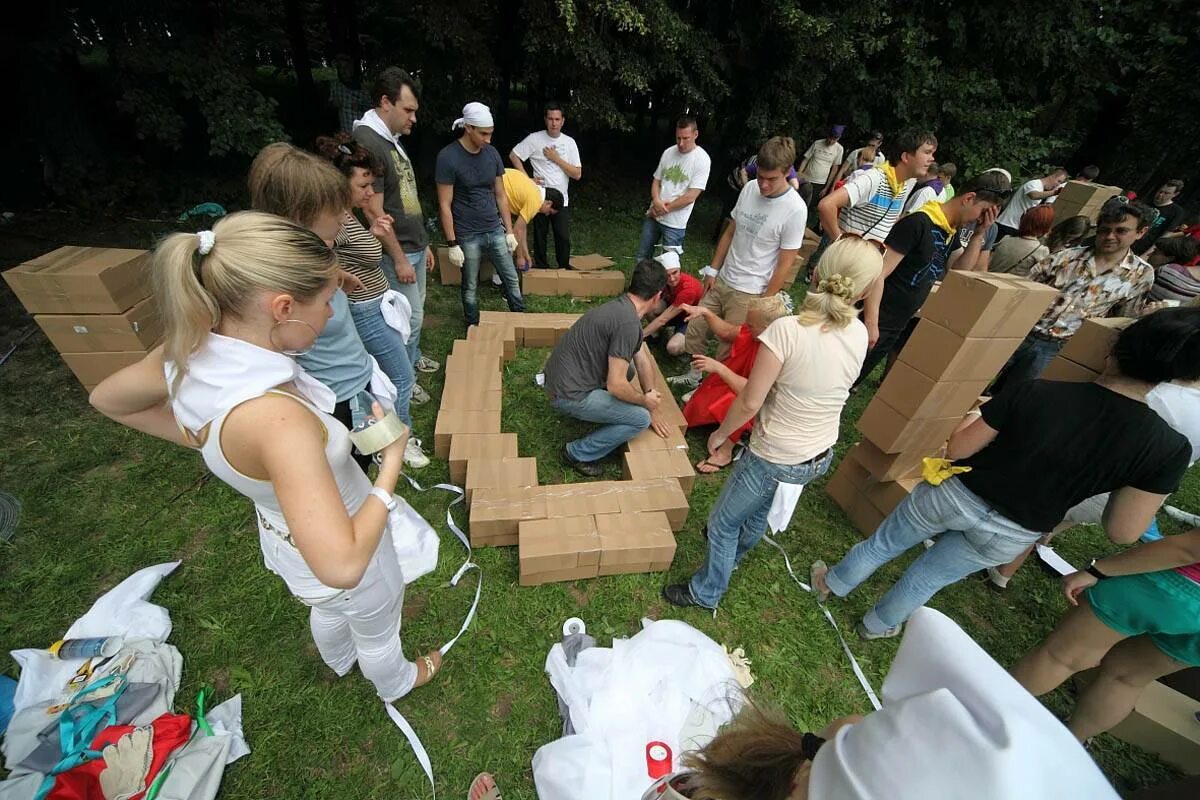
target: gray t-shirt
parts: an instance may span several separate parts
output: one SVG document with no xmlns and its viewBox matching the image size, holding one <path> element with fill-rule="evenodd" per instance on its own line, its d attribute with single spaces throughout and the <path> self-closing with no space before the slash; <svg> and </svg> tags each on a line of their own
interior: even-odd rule
<svg viewBox="0 0 1200 800">
<path fill-rule="evenodd" d="M 627 293 L 587 312 L 567 331 L 563 338 L 555 347 L 545 367 L 545 387 L 552 397 L 579 401 L 590 392 L 607 385 L 609 358 L 614 357 L 630 362 L 641 346 L 642 331 L 639 317 Z"/>
<path fill-rule="evenodd" d="M 456 140 L 444 147 L 437 156 L 435 171 L 436 184 L 454 186 L 454 193 L 451 209 L 456 237 L 461 238 L 467 235 L 493 232 L 502 227 L 495 193 L 496 179 L 503 175 L 504 165 L 498 152 L 492 145 L 486 145 L 477 153 L 471 154 Z"/>
<path fill-rule="evenodd" d="M 353 138 L 373 155 L 381 167 L 382 175 L 375 176 L 374 190 L 383 195 L 384 211 L 394 218 L 393 228 L 403 251 L 407 253 L 422 251 L 428 244 L 429 240 L 418 195 L 414 169 L 410 159 L 401 154 L 393 142 L 389 141 L 366 125 L 360 125 L 353 131 Z"/>
</svg>

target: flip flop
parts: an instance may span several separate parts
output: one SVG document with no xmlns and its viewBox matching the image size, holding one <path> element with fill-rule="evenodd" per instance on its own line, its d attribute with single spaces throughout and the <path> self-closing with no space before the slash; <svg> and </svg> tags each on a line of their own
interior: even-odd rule
<svg viewBox="0 0 1200 800">
<path fill-rule="evenodd" d="M 730 466 L 731 462 L 719 465 L 712 462 L 708 459 L 705 459 L 696 465 L 697 471 L 701 474 L 709 475 L 716 474 Z M 705 466 L 712 467 L 713 469 L 707 471 L 701 468 Z"/>
<path fill-rule="evenodd" d="M 498 786 L 494 778 L 490 774 L 485 772 L 477 775 L 473 780 L 469 788 L 467 800 L 503 800 Z M 484 788 L 488 783 L 492 784 L 488 788 Z"/>
<path fill-rule="evenodd" d="M 818 578 L 823 579 L 828 572 L 828 568 L 823 560 L 818 560 L 813 562 L 810 568 L 810 583 L 811 591 L 816 595 L 818 602 L 824 603 L 830 595 L 830 590 L 822 591 L 818 589 Z"/>
<path fill-rule="evenodd" d="M 439 651 L 433 651 L 420 657 L 418 664 L 418 670 L 422 665 L 426 671 L 423 677 L 419 674 L 414 684 L 413 689 L 428 684 L 440 670 L 442 663 L 440 659 L 435 663 L 433 656 Z"/>
</svg>

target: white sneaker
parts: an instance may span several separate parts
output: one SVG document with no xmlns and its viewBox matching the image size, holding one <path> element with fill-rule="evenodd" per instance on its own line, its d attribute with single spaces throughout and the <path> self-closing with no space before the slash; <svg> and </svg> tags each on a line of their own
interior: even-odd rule
<svg viewBox="0 0 1200 800">
<path fill-rule="evenodd" d="M 667 383 L 674 386 L 697 387 L 703 377 L 703 373 L 693 369 L 683 374 L 666 378 Z"/>
<path fill-rule="evenodd" d="M 876 633 L 869 630 L 861 620 L 856 626 L 856 630 L 860 638 L 866 641 L 888 638 L 892 638 L 900 635 L 903 630 L 903 622 L 880 633 Z"/>
<path fill-rule="evenodd" d="M 993 586 L 998 589 L 1007 589 L 1011 578 L 1005 576 L 995 567 L 987 567 L 988 579 Z"/>
<path fill-rule="evenodd" d="M 427 391 L 422 388 L 419 384 L 414 383 L 410 402 L 414 405 L 422 405 L 429 402 L 431 398 Z"/>
<path fill-rule="evenodd" d="M 681 400 L 685 403 L 689 402 L 692 398 L 697 390 L 694 389 L 682 395 Z"/>
<path fill-rule="evenodd" d="M 491 281 L 494 286 L 499 287 L 503 286 L 502 280 L 498 273 L 493 272 L 492 276 Z"/>
<path fill-rule="evenodd" d="M 440 369 L 441 365 L 440 363 L 422 355 L 414 365 L 416 370 L 425 373 L 432 373 L 436 372 Z"/>
<path fill-rule="evenodd" d="M 404 463 L 411 468 L 416 469 L 420 469 L 429 465 L 430 461 L 428 457 L 423 451 L 420 439 L 410 436 L 405 448 Z"/>
<path fill-rule="evenodd" d="M 1176 507 L 1169 505 L 1164 505 L 1163 510 L 1169 517 L 1185 525 L 1193 527 L 1200 527 L 1200 516 L 1184 511 Z"/>
</svg>

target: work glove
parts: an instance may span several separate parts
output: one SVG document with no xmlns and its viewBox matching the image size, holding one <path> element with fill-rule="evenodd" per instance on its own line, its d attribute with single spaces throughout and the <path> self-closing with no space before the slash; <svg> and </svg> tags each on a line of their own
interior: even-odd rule
<svg viewBox="0 0 1200 800">
<path fill-rule="evenodd" d="M 955 466 L 950 460 L 943 458 L 935 458 L 925 457 L 922 464 L 922 474 L 923 480 L 933 486 L 938 486 L 947 479 L 956 475 L 971 471 L 972 467 L 964 466 Z"/>
<path fill-rule="evenodd" d="M 518 241 L 515 235 L 511 233 L 506 235 L 505 240 L 510 254 L 515 252 L 518 246 Z"/>
<path fill-rule="evenodd" d="M 145 787 L 145 779 L 152 765 L 153 754 L 152 745 L 152 729 L 148 727 L 140 727 L 122 736 L 114 743 L 103 748 L 102 757 L 106 766 L 99 776 L 101 790 L 106 800 L 125 800 L 141 792 Z"/>
<path fill-rule="evenodd" d="M 465 256 L 460 245 L 455 245 L 449 248 L 448 253 L 449 262 L 457 268 L 461 268 L 465 261 Z"/>
</svg>

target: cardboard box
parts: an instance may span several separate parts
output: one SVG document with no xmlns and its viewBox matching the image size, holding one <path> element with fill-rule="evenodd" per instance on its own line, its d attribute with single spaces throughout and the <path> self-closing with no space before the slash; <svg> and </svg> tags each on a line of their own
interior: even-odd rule
<svg viewBox="0 0 1200 800">
<path fill-rule="evenodd" d="M 921 308 L 920 316 L 967 338 L 1023 338 L 1059 294 L 1057 289 L 1014 276 L 1002 276 L 989 273 L 953 271 L 947 273 L 938 292 L 930 296 Z"/>
<path fill-rule="evenodd" d="M 150 350 L 163 336 L 163 327 L 155 299 L 148 297 L 121 314 L 39 314 L 34 319 L 57 350 L 66 353 Z"/>
<path fill-rule="evenodd" d="M 625 275 L 619 271 L 609 270 L 586 272 L 576 272 L 560 270 L 557 281 L 557 294 L 580 298 L 599 297 L 614 297 L 622 294 L 625 288 Z"/>
<path fill-rule="evenodd" d="M 850 448 L 839 467 L 845 478 L 854 488 L 856 492 L 866 498 L 876 510 L 885 516 L 891 513 L 913 490 L 922 479 L 916 478 L 907 478 L 895 481 L 888 480 L 882 481 L 874 479 L 867 468 L 858 460 L 856 448 Z"/>
<path fill-rule="evenodd" d="M 469 534 L 472 547 L 491 546 L 506 546 L 518 544 L 519 525 L 522 521 L 547 519 L 544 491 L 539 487 L 520 488 L 480 488 L 474 491 L 469 518 Z"/>
<path fill-rule="evenodd" d="M 455 360 L 446 367 L 455 371 L 473 373 L 479 371 L 491 371 L 500 372 L 503 368 L 503 363 L 506 359 L 505 354 L 505 343 L 499 340 L 491 341 L 478 341 L 472 342 L 460 339 L 453 342 L 451 353 L 447 358 Z"/>
<path fill-rule="evenodd" d="M 866 469 L 875 480 L 898 480 L 920 476 L 924 457 L 937 455 L 938 451 L 913 450 L 897 453 L 886 453 L 867 440 L 862 440 L 852 448 L 855 460 Z"/>
<path fill-rule="evenodd" d="M 825 491 L 844 512 L 861 535 L 865 537 L 872 535 L 882 522 L 885 516 L 860 492 L 855 482 L 857 465 L 845 458 L 826 483 Z"/>
<path fill-rule="evenodd" d="M 573 255 L 569 257 L 569 264 L 571 269 L 583 271 L 604 270 L 612 267 L 616 264 L 612 259 L 601 255 L 597 253 L 593 253 L 585 255 Z"/>
<path fill-rule="evenodd" d="M 62 354 L 63 359 L 82 385 L 93 387 L 114 373 L 143 359 L 147 353 L 143 351 L 133 351 L 129 352 L 69 353 Z"/>
<path fill-rule="evenodd" d="M 898 360 L 889 371 L 874 396 L 911 419 L 919 419 L 956 416 L 961 416 L 968 411 L 990 382 L 988 379 L 958 382 L 938 381 L 925 375 L 911 365 Z"/>
<path fill-rule="evenodd" d="M 652 430 L 646 430 L 626 442 L 625 448 L 629 452 L 635 452 L 665 450 L 679 450 L 687 454 L 688 446 L 682 432 L 673 427 L 666 438 L 661 437 Z"/>
<path fill-rule="evenodd" d="M 626 452 L 623 456 L 623 473 L 626 480 L 640 480 L 668 476 L 676 479 L 685 494 L 690 494 L 695 481 L 695 471 L 687 453 L 678 449 Z"/>
<path fill-rule="evenodd" d="M 457 437 L 453 438 L 448 458 L 450 479 L 453 484 L 463 486 L 466 479 L 468 461 L 478 458 L 491 459 L 514 458 L 518 456 L 518 442 L 516 433 L 494 433 L 469 436 Z"/>
<path fill-rule="evenodd" d="M 601 553 L 600 542 L 594 517 L 590 514 L 519 522 L 519 558 L 520 586 L 536 585 L 554 580 L 567 580 L 597 576 Z"/>
<path fill-rule="evenodd" d="M 601 547 L 599 575 L 628 574 L 633 572 L 660 571 L 669 568 L 676 550 L 676 542 L 666 515 L 661 512 L 645 512 L 641 513 L 596 514 L 595 521 Z"/>
<path fill-rule="evenodd" d="M 1190 775 L 1200 774 L 1200 727 L 1195 716 L 1200 710 L 1200 702 L 1156 680 L 1144 689 L 1129 716 L 1107 732 L 1112 736 L 1156 755 L 1169 764 Z M 1075 676 L 1076 682 L 1081 686 L 1088 686 L 1095 678 L 1097 670 L 1093 668 Z"/>
<path fill-rule="evenodd" d="M 523 338 L 524 346 L 529 347 L 553 347 L 556 343 L 557 339 L 555 330 L 551 328 L 541 329 L 533 329 L 527 328 L 523 330 Z"/>
<path fill-rule="evenodd" d="M 1066 182 L 1052 205 L 1056 223 L 1078 215 L 1088 216 L 1094 224 L 1105 202 L 1122 192 L 1121 188 L 1097 183 L 1071 180 Z"/>
<path fill-rule="evenodd" d="M 441 285 L 462 285 L 462 269 L 454 266 L 449 260 L 449 247 L 435 247 L 435 256 L 439 271 Z M 478 284 L 481 286 L 490 281 L 494 270 L 491 261 L 485 256 L 481 256 L 479 268 Z"/>
<path fill-rule="evenodd" d="M 31 314 L 122 314 L 151 294 L 149 275 L 149 252 L 144 250 L 91 247 L 65 246 L 5 271 L 4 276 L 14 294 Z"/>
<path fill-rule="evenodd" d="M 1091 318 L 1085 320 L 1076 333 L 1068 339 L 1060 353 L 1063 357 L 1097 372 L 1103 372 L 1106 366 L 1106 361 L 1121 330 L 1133 322 L 1133 318 Z"/>
<path fill-rule="evenodd" d="M 900 453 L 910 451 L 933 452 L 943 445 L 962 419 L 961 415 L 952 417 L 911 420 L 876 397 L 870 402 L 858 421 L 857 428 L 867 440 L 886 453 Z"/>
<path fill-rule="evenodd" d="M 464 486 L 466 497 L 466 502 L 469 508 L 475 490 L 481 488 L 515 488 L 534 487 L 538 485 L 537 462 L 533 457 L 512 457 L 497 459 L 476 458 L 467 460 L 466 482 Z"/>
<path fill-rule="evenodd" d="M 442 392 L 443 401 L 450 397 L 458 395 L 480 396 L 490 391 L 502 391 L 502 377 L 500 373 L 483 368 L 478 368 L 474 372 L 462 371 L 447 372 L 445 379 Z"/>
<path fill-rule="evenodd" d="M 1190 667 L 1160 678 L 1160 682 L 1192 699 L 1200 701 L 1200 667 Z"/>
<path fill-rule="evenodd" d="M 452 438 L 458 434 L 477 434 L 500 433 L 501 412 L 497 410 L 486 411 L 472 410 L 463 410 L 444 408 L 439 411 L 435 427 L 434 443 L 435 455 L 440 458 L 448 458 Z"/>
<path fill-rule="evenodd" d="M 645 480 L 628 481 L 619 484 L 620 490 L 617 494 L 620 511 L 626 513 L 634 512 L 661 511 L 665 513 L 673 531 L 679 532 L 684 527 L 689 510 L 688 500 L 676 479 L 662 477 Z"/>
<path fill-rule="evenodd" d="M 558 286 L 560 269 L 543 269 L 535 268 L 523 273 L 521 277 L 521 290 L 523 295 L 538 296 L 555 296 L 559 293 Z"/>
<path fill-rule="evenodd" d="M 483 324 L 468 327 L 467 336 L 467 342 L 474 345 L 486 342 L 492 350 L 497 346 L 501 347 L 505 360 L 510 360 L 515 357 L 515 352 L 517 341 L 514 326 Z"/>
<path fill-rule="evenodd" d="M 624 484 L 610 481 L 595 481 L 564 484 L 558 484 L 542 487 L 545 497 L 547 518 L 568 517 L 581 514 L 618 513 L 621 509 L 618 496 Z"/>
<path fill-rule="evenodd" d="M 1066 358 L 1060 354 L 1049 363 L 1039 378 L 1046 380 L 1069 382 L 1091 382 L 1098 378 L 1100 373 L 1085 366 L 1076 363 Z"/>
<path fill-rule="evenodd" d="M 448 393 L 444 392 L 439 402 L 439 409 L 490 411 L 501 411 L 503 400 L 502 389 L 477 391 L 469 393 L 463 392 Z"/>
<path fill-rule="evenodd" d="M 931 379 L 948 382 L 989 381 L 995 377 L 1023 340 L 1016 338 L 966 338 L 927 319 L 922 319 L 898 356 L 898 361 L 908 364 Z"/>
</svg>

